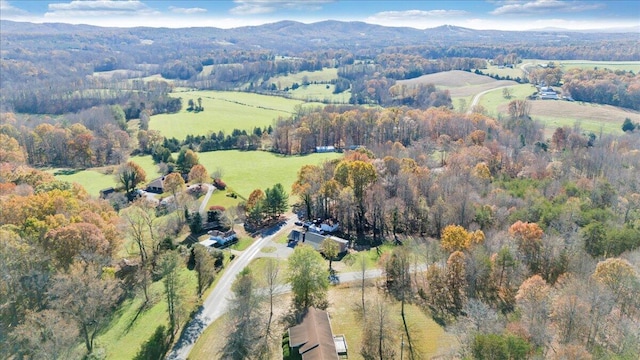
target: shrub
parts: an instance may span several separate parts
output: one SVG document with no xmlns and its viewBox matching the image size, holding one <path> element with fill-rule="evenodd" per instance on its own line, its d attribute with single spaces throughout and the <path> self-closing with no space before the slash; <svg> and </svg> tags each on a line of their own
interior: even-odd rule
<svg viewBox="0 0 640 360">
<path fill-rule="evenodd" d="M 219 189 L 219 190 L 223 190 L 226 189 L 226 183 L 224 183 L 221 179 L 217 178 L 218 179 L 215 179 L 213 183 L 215 187 Z"/>
</svg>

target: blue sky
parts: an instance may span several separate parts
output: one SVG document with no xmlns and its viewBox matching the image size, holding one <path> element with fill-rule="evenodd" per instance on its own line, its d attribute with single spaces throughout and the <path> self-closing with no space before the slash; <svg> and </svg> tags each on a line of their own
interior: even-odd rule
<svg viewBox="0 0 640 360">
<path fill-rule="evenodd" d="M 640 1 L 630 0 L 542 0 L 404 1 L 326 0 L 215 0 L 211 1 L 127 0 L 0 0 L 0 18 L 18 21 L 43 22 L 57 22 L 125 27 L 140 26 L 163 27 L 181 27 L 208 26 L 227 28 L 268 23 L 283 20 L 293 20 L 307 23 L 325 20 L 361 21 L 388 26 L 407 26 L 421 29 L 434 27 L 446 24 L 478 29 L 524 30 L 554 27 L 578 30 L 630 27 L 640 28 Z"/>
</svg>

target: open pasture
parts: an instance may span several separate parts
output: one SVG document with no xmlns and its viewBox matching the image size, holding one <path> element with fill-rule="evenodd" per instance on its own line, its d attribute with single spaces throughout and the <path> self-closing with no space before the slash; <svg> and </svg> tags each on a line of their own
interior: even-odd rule
<svg viewBox="0 0 640 360">
<path fill-rule="evenodd" d="M 483 91 L 508 85 L 517 85 L 516 81 L 496 80 L 487 76 L 479 75 L 469 72 L 457 70 L 449 71 L 425 75 L 413 79 L 397 81 L 397 84 L 411 86 L 416 86 L 420 84 L 432 84 L 441 89 L 449 91 L 452 98 L 463 98 L 474 95 Z"/>
<path fill-rule="evenodd" d="M 640 70 L 640 61 L 599 61 L 577 60 L 561 60 L 557 62 L 559 62 L 561 66 L 563 71 L 566 71 L 573 68 L 590 69 L 598 68 L 599 69 L 609 69 L 615 71 L 617 70 L 632 71 L 637 74 Z"/>
<path fill-rule="evenodd" d="M 296 73 L 292 73 L 285 76 L 284 75 L 280 76 L 272 77 L 266 82 L 270 84 L 273 83 L 281 89 L 292 86 L 295 83 L 302 85 L 305 80 L 310 83 L 319 82 L 330 82 L 330 81 L 338 78 L 338 73 L 337 68 L 326 68 L 319 71 L 303 71 Z"/>
<path fill-rule="evenodd" d="M 339 94 L 334 94 L 335 85 L 329 84 L 310 84 L 305 86 L 301 86 L 295 90 L 289 90 L 288 94 L 289 94 L 291 98 L 311 102 L 336 103 L 339 104 L 348 104 L 351 96 L 351 92 L 350 89 Z"/>
<path fill-rule="evenodd" d="M 160 131 L 163 135 L 169 138 L 174 137 L 181 140 L 188 135 L 205 135 L 222 131 L 229 135 L 234 129 L 238 129 L 250 131 L 256 127 L 264 128 L 270 125 L 279 117 L 288 117 L 293 113 L 296 106 L 304 103 L 302 101 L 249 93 L 235 92 L 201 91 L 189 91 L 171 94 L 182 98 L 183 108 L 180 112 L 173 114 L 161 114 L 152 116 L 149 126 L 151 129 Z M 204 111 L 198 112 L 190 112 L 186 110 L 189 99 L 197 103 L 197 98 L 201 98 Z"/>
<path fill-rule="evenodd" d="M 621 126 L 625 118 L 629 118 L 635 122 L 640 122 L 640 113 L 635 111 L 625 109 L 608 105 L 603 105 L 588 103 L 560 101 L 561 100 L 537 100 L 530 101 L 531 107 L 530 116 L 546 125 L 546 135 L 551 136 L 557 127 L 567 126 L 572 127 L 578 122 L 582 129 L 599 135 L 600 132 L 619 135 L 622 134 Z M 507 107 L 503 104 L 498 109 L 502 114 L 507 114 Z"/>
<path fill-rule="evenodd" d="M 303 156 L 283 156 L 267 152 L 256 151 L 246 152 L 234 150 L 198 153 L 200 162 L 211 172 L 219 168 L 222 172 L 222 178 L 226 184 L 243 197 L 248 198 L 251 192 L 256 189 L 264 189 L 272 187 L 277 183 L 281 183 L 287 193 L 291 194 L 291 187 L 297 176 L 299 169 L 305 164 L 321 164 L 323 161 L 340 158 L 343 154 L 335 153 L 316 153 Z M 293 195 L 289 200 L 295 200 Z"/>
</svg>

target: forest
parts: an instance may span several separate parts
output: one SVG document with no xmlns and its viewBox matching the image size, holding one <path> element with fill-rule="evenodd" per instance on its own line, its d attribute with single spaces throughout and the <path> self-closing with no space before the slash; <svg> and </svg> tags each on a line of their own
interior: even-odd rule
<svg viewBox="0 0 640 360">
<path fill-rule="evenodd" d="M 19 359 L 58 358 L 109 358 L 98 339 L 125 305 L 136 298 L 149 308 L 162 301 L 165 319 L 150 339 L 141 339 L 136 358 L 162 358 L 176 341 L 208 288 L 231 261 L 220 252 L 208 252 L 188 239 L 203 232 L 198 201 L 202 187 L 187 191 L 187 184 L 213 183 L 224 190 L 221 172 L 198 165 L 198 153 L 226 149 L 269 151 L 286 157 L 310 154 L 319 146 L 333 146 L 344 155 L 338 159 L 301 167 L 291 190 L 278 185 L 257 190 L 233 208 L 213 207 L 224 231 L 238 221 L 259 229 L 276 221 L 288 210 L 288 193 L 297 200 L 293 209 L 308 218 L 336 219 L 352 250 L 390 248 L 375 265 L 383 270 L 380 290 L 403 305 L 413 304 L 455 336 L 459 344 L 450 358 L 501 359 L 636 359 L 640 353 L 640 175 L 640 126 L 631 123 L 621 135 L 584 131 L 578 123 L 549 130 L 528 113 L 528 100 L 512 99 L 508 116 L 493 117 L 481 109 L 454 109 L 449 91 L 427 83 L 412 88 L 395 82 L 447 70 L 474 71 L 493 63 L 518 65 L 523 58 L 640 60 L 640 44 L 621 35 L 574 34 L 564 43 L 548 43 L 541 34 L 509 43 L 472 44 L 467 37 L 449 38 L 436 32 L 426 45 L 410 33 L 397 46 L 381 47 L 378 39 L 363 47 L 328 41 L 317 47 L 302 41 L 289 47 L 251 48 L 251 33 L 216 30 L 204 38 L 200 29 L 163 30 L 161 35 L 143 27 L 129 31 L 60 25 L 55 35 L 45 33 L 52 26 L 3 22 L 2 75 L 0 125 L 0 357 Z M 291 116 L 275 118 L 270 126 L 175 139 L 148 128 L 153 115 L 179 112 L 186 104 L 172 94 L 176 88 L 230 90 L 284 96 L 282 89 L 272 88 L 271 76 L 337 68 L 338 82 L 352 93 L 347 103 L 297 108 Z M 551 67 L 524 74 L 521 80 L 559 86 L 575 100 L 638 110 L 640 101 L 639 75 L 629 71 L 573 69 L 566 71 Z M 242 272 L 232 290 L 241 301 L 230 308 L 234 326 L 228 337 L 223 357 L 244 359 L 251 353 L 277 357 L 282 349 L 262 341 L 242 342 L 246 331 L 260 340 L 271 336 L 272 317 L 263 333 L 253 309 L 267 309 L 267 302 L 253 303 L 259 292 L 251 272 Z M 365 359 L 397 359 L 395 348 L 407 341 L 407 358 L 421 359 L 420 347 L 410 341 L 413 329 L 404 324 L 401 341 L 395 328 L 373 326 L 385 313 L 373 297 L 366 300 L 363 292 L 360 310 L 364 342 L 352 346 Z M 77 185 L 55 179 L 51 168 L 81 169 L 106 166 L 118 183 L 119 198 L 99 199 Z M 323 259 L 302 247 L 290 260 L 287 278 L 293 285 L 293 311 L 310 306 L 327 307 L 325 276 L 315 294 L 298 291 L 296 270 L 309 265 L 307 273 L 325 274 Z M 150 154 L 158 165 L 173 203 L 160 210 L 134 193 L 135 188 L 153 177 L 130 159 L 134 154 Z M 277 38 L 272 24 L 263 27 L 265 45 Z M 223 38 L 236 45 L 228 50 L 214 44 Z M 309 25 L 282 23 L 278 25 L 316 31 Z M 119 70 L 110 78 L 93 74 Z M 139 45 L 141 39 L 153 39 L 153 45 Z"/>
</svg>

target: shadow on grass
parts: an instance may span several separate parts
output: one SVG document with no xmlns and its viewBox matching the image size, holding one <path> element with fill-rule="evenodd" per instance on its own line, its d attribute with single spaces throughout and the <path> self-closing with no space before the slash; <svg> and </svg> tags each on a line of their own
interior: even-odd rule
<svg viewBox="0 0 640 360">
<path fill-rule="evenodd" d="M 72 175 L 85 170 L 86 169 L 61 169 L 54 172 L 55 177 L 56 176 L 61 175 Z"/>
<path fill-rule="evenodd" d="M 148 308 L 147 303 L 143 303 L 138 309 L 135 315 L 132 320 L 131 320 L 127 326 L 124 331 L 124 334 L 128 333 L 131 329 L 137 320 L 140 315 Z"/>
</svg>

